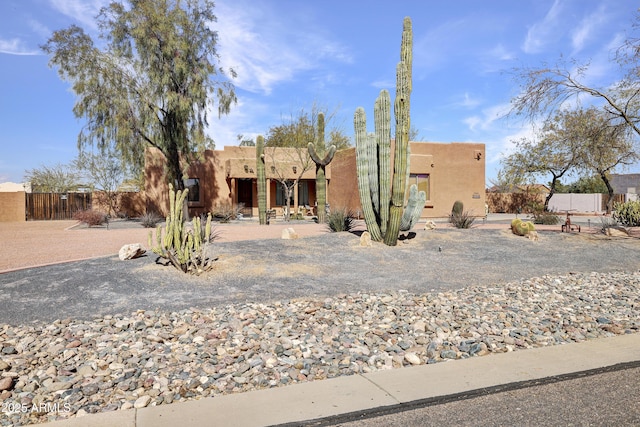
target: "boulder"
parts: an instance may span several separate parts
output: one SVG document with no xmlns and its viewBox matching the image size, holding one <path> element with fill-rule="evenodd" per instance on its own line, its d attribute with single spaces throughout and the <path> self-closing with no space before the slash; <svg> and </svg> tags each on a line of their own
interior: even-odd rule
<svg viewBox="0 0 640 427">
<path fill-rule="evenodd" d="M 436 228 L 437 227 L 435 222 L 430 220 L 426 222 L 424 229 L 427 230 L 432 230 Z"/>
<path fill-rule="evenodd" d="M 298 235 L 293 228 L 289 227 L 290 228 L 283 229 L 282 232 L 281 238 L 284 239 L 296 239 L 299 237 Z"/>
<path fill-rule="evenodd" d="M 364 231 L 361 235 L 360 237 L 360 241 L 359 245 L 362 247 L 368 247 L 372 246 L 371 237 L 370 233 L 368 231 Z"/>
<path fill-rule="evenodd" d="M 534 230 L 535 231 L 529 231 L 525 236 L 529 239 L 535 242 L 537 242 L 539 239 L 538 233 Z"/>
<path fill-rule="evenodd" d="M 119 252 L 119 260 L 127 260 L 136 258 L 141 256 L 147 251 L 138 243 L 133 244 L 129 244 L 122 246 Z"/>
</svg>

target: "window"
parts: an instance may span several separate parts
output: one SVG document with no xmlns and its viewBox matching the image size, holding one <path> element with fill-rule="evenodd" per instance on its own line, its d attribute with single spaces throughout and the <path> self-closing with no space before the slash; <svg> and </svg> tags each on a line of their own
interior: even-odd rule
<svg viewBox="0 0 640 427">
<path fill-rule="evenodd" d="M 187 195 L 187 203 L 200 203 L 200 193 L 199 178 L 190 178 L 184 181 L 185 189 L 188 189 L 189 191 Z"/>
<path fill-rule="evenodd" d="M 309 185 L 308 181 L 300 181 L 298 185 L 298 205 L 300 206 L 304 206 L 309 205 Z"/>
<path fill-rule="evenodd" d="M 410 174 L 409 181 L 408 185 L 410 186 L 416 184 L 418 188 L 418 191 L 424 191 L 426 195 L 426 200 L 430 200 L 430 174 Z M 407 198 L 409 194 L 407 190 Z"/>
</svg>

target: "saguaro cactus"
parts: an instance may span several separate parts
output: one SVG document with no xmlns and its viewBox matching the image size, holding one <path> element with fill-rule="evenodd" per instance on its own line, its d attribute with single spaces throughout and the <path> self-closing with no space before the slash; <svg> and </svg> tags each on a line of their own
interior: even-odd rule
<svg viewBox="0 0 640 427">
<path fill-rule="evenodd" d="M 372 239 L 392 246 L 396 245 L 399 232 L 410 228 L 418 219 L 426 198 L 426 193 L 417 191 L 417 187 L 410 192 L 411 198 L 405 214 L 404 203 L 409 170 L 409 145 L 412 48 L 412 31 L 411 20 L 407 16 L 404 20 L 401 48 L 401 59 L 397 67 L 396 97 L 394 107 L 396 126 L 393 177 L 390 173 L 390 99 L 388 91 L 382 90 L 374 105 L 375 136 L 366 135 L 366 116 L 363 108 L 358 108 L 355 113 L 354 120 L 356 143 L 357 171 L 359 192 L 365 220 Z"/>
<path fill-rule="evenodd" d="M 267 219 L 266 182 L 264 148 L 264 139 L 261 135 L 257 137 L 256 144 L 256 154 L 257 176 L 258 209 L 259 211 L 259 222 L 262 226 L 266 224 Z"/>
<path fill-rule="evenodd" d="M 326 172 L 325 167 L 331 162 L 336 151 L 336 145 L 331 145 L 327 151 L 324 139 L 325 121 L 324 114 L 320 112 L 317 119 L 317 128 L 318 136 L 315 145 L 310 142 L 308 146 L 309 155 L 316 165 L 316 186 L 317 212 L 318 222 L 323 224 L 326 220 Z"/>
</svg>

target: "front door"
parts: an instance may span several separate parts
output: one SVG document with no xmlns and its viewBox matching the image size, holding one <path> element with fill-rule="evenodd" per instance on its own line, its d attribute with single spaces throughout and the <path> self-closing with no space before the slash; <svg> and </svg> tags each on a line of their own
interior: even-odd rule
<svg viewBox="0 0 640 427">
<path fill-rule="evenodd" d="M 253 179 L 240 178 L 238 181 L 238 204 L 243 204 L 244 208 L 242 211 L 245 216 L 249 216 L 252 211 L 253 203 Z"/>
</svg>

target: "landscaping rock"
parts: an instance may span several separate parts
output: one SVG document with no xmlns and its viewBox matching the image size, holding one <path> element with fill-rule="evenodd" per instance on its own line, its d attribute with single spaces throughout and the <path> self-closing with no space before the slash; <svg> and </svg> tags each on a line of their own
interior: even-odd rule
<svg viewBox="0 0 640 427">
<path fill-rule="evenodd" d="M 122 246 L 119 252 L 119 260 L 128 260 L 136 258 L 141 256 L 147 251 L 138 243 L 133 244 L 129 244 Z"/>
<path fill-rule="evenodd" d="M 282 232 L 282 239 L 297 239 L 300 237 L 299 236 L 295 231 L 293 228 L 289 227 L 290 228 L 283 229 Z"/>
<path fill-rule="evenodd" d="M 359 246 L 364 247 L 371 247 L 372 245 L 371 236 L 369 232 L 365 231 L 361 234 L 359 242 Z"/>
</svg>

